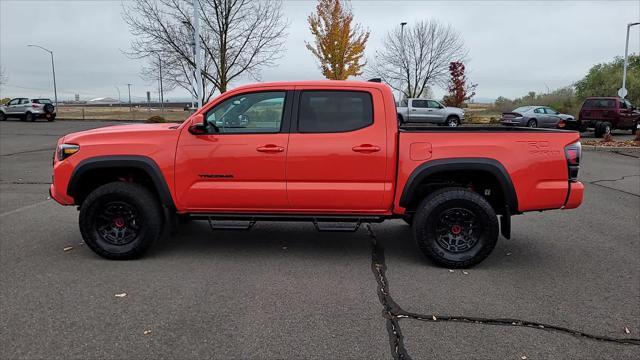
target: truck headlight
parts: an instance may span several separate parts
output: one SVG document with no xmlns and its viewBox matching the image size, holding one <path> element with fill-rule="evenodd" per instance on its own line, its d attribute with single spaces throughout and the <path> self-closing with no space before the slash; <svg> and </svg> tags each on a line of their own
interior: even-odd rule
<svg viewBox="0 0 640 360">
<path fill-rule="evenodd" d="M 61 161 L 65 159 L 79 151 L 80 147 L 79 145 L 73 144 L 61 144 L 58 146 L 57 153 L 57 157 L 58 161 Z"/>
</svg>

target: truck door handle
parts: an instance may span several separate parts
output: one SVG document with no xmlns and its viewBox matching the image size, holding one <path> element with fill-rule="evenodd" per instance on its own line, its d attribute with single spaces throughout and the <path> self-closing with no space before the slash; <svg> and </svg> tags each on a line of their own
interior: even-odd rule
<svg viewBox="0 0 640 360">
<path fill-rule="evenodd" d="M 279 146 L 272 144 L 268 144 L 266 145 L 255 148 L 259 152 L 275 153 L 284 151 L 284 147 Z"/>
<path fill-rule="evenodd" d="M 380 147 L 374 145 L 368 144 L 361 144 L 363 145 L 355 146 L 351 149 L 356 152 L 369 153 L 377 152 L 381 150 Z"/>
</svg>

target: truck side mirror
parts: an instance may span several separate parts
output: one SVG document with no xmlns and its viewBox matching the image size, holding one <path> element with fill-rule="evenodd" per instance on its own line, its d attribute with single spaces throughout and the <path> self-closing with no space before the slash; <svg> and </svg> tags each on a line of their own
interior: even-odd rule
<svg viewBox="0 0 640 360">
<path fill-rule="evenodd" d="M 207 134 L 207 129 L 204 123 L 204 116 L 201 114 L 196 114 L 191 118 L 190 123 L 188 130 L 191 134 L 196 135 L 202 135 Z"/>
</svg>

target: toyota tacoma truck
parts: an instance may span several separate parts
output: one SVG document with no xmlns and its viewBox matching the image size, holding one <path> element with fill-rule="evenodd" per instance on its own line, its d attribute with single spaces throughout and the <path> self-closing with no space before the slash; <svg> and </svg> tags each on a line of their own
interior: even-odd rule
<svg viewBox="0 0 640 360">
<path fill-rule="evenodd" d="M 435 263 L 450 268 L 468 267 L 483 261 L 494 249 L 500 233 L 509 239 L 512 215 L 533 211 L 576 208 L 582 202 L 584 187 L 577 179 L 581 153 L 578 132 L 511 127 L 399 127 L 393 94 L 388 86 L 378 82 L 316 81 L 263 83 L 239 87 L 220 95 L 180 124 L 137 124 L 107 127 L 69 134 L 59 139 L 53 161 L 53 180 L 49 193 L 59 204 L 79 207 L 79 229 L 87 245 L 100 256 L 111 259 L 129 259 L 141 256 L 164 231 L 181 219 L 207 220 L 214 229 L 248 228 L 257 221 L 311 221 L 320 230 L 356 230 L 360 224 L 401 218 L 411 224 L 418 249 Z"/>
</svg>

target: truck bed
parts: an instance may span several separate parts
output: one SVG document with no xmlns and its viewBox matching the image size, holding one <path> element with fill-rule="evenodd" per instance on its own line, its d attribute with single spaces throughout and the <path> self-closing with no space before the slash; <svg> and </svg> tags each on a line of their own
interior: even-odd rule
<svg viewBox="0 0 640 360">
<path fill-rule="evenodd" d="M 564 147 L 579 141 L 579 134 L 574 131 L 551 129 L 523 128 L 518 127 L 470 126 L 451 128 L 447 127 L 406 125 L 399 128 L 398 143 L 399 159 L 397 185 L 397 189 L 404 189 L 413 172 L 431 164 L 447 164 L 467 161 L 471 163 L 492 162 L 502 168 L 515 190 L 517 203 L 517 207 L 510 210 L 514 213 L 537 210 L 556 209 L 565 206 L 571 190 Z M 402 201 L 396 199 L 396 209 L 403 207 Z"/>
</svg>

